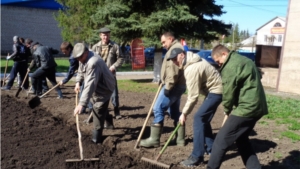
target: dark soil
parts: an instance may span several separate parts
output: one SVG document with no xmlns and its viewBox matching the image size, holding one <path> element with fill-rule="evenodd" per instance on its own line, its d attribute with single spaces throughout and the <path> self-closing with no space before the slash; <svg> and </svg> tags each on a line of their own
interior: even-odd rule
<svg viewBox="0 0 300 169">
<path fill-rule="evenodd" d="M 20 168 L 36 169 L 84 168 L 134 169 L 151 168 L 141 161 L 141 157 L 152 159 L 156 157 L 173 130 L 173 122 L 166 114 L 164 132 L 161 138 L 161 147 L 147 149 L 143 148 L 139 151 L 134 150 L 134 146 L 144 122 L 153 100 L 155 93 L 135 93 L 120 91 L 121 114 L 124 118 L 114 121 L 115 130 L 104 130 L 104 140 L 102 144 L 95 144 L 91 142 L 91 136 L 92 124 L 87 125 L 82 122 L 89 115 L 85 114 L 80 115 L 81 131 L 83 136 L 82 140 L 83 144 L 84 158 L 100 158 L 99 162 L 95 163 L 89 162 L 82 162 L 72 166 L 66 166 L 65 159 L 80 159 L 75 118 L 73 115 L 73 110 L 75 106 L 75 96 L 72 86 L 63 87 L 63 92 L 66 97 L 62 100 L 56 99 L 56 93 L 52 92 L 46 98 L 42 98 L 39 106 L 33 109 L 28 106 L 28 102 L 31 98 L 25 98 L 26 94 L 21 92 L 18 99 L 14 97 L 16 90 L 6 91 L 1 92 L 1 167 L 7 169 Z M 259 159 L 264 168 L 269 169 L 300 169 L 300 150 L 299 142 L 294 142 L 280 136 L 280 131 L 286 130 L 286 126 L 279 126 L 274 122 L 270 121 L 268 125 L 258 123 L 255 128 L 251 136 L 251 141 L 257 153 Z M 192 131 L 193 113 L 188 118 L 186 128 L 186 137 L 187 143 L 186 147 L 169 146 L 161 157 L 159 161 L 166 164 L 172 164 L 172 168 L 180 169 L 183 168 L 179 163 L 188 157 L 192 151 L 193 139 Z M 221 169 L 238 169 L 245 168 L 234 144 L 227 153 Z M 220 105 L 212 123 L 213 132 L 217 134 L 223 119 L 223 111 Z M 205 156 L 205 162 L 194 168 L 205 168 L 210 156 Z M 147 127 L 143 138 L 149 137 L 149 127 Z M 185 94 L 182 98 L 181 108 L 187 100 Z M 202 98 L 201 97 L 193 112 L 200 106 Z M 148 121 L 148 126 L 152 121 L 153 117 Z"/>
</svg>

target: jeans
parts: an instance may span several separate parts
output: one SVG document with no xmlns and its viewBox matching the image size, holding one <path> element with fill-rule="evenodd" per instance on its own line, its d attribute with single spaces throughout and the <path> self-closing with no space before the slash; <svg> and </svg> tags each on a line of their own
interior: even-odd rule
<svg viewBox="0 0 300 169">
<path fill-rule="evenodd" d="M 57 85 L 57 83 L 55 74 L 56 70 L 55 72 L 55 67 L 47 69 L 38 68 L 34 73 L 33 72 L 31 76 L 32 80 L 32 84 L 33 88 L 39 90 L 38 87 L 38 83 L 41 78 L 44 77 L 48 78 L 48 79 L 51 83 L 53 86 Z M 62 97 L 62 93 L 60 88 L 59 86 L 55 88 L 56 92 L 57 90 L 58 96 Z"/>
<path fill-rule="evenodd" d="M 256 123 L 261 117 L 241 117 L 233 115 L 230 115 L 224 125 L 220 130 L 217 135 L 215 140 L 213 146 L 209 161 L 207 165 L 207 169 L 219 169 L 223 159 L 225 155 L 228 148 L 235 142 L 238 149 L 238 151 L 242 158 L 243 162 L 247 169 L 260 169 L 261 166 L 257 157 L 253 149 L 249 140 L 249 135 Z"/>
<path fill-rule="evenodd" d="M 169 113 L 171 118 L 172 119 L 173 119 L 175 124 L 176 123 L 177 123 L 181 114 L 179 109 L 180 107 L 180 103 L 181 95 L 185 92 L 186 88 L 185 84 L 181 86 L 177 85 L 179 86 L 174 86 L 170 93 L 169 97 L 165 96 L 164 93 L 165 86 L 163 86 L 161 90 L 153 107 L 154 116 L 154 120 L 153 123 L 155 124 L 159 123 L 163 123 L 164 119 L 164 113 L 169 107 L 170 109 Z"/>
<path fill-rule="evenodd" d="M 14 81 L 17 76 L 17 72 L 18 73 L 20 74 L 20 78 L 21 82 L 22 83 L 24 79 L 27 72 L 27 66 L 28 66 L 26 61 L 22 61 L 24 62 L 14 62 L 14 64 L 11 70 L 10 74 L 10 78 L 7 84 L 7 88 L 10 89 L 13 85 Z M 28 88 L 29 82 L 28 84 L 28 79 L 27 82 L 25 80 L 24 88 Z"/>
<path fill-rule="evenodd" d="M 213 118 L 217 108 L 218 107 L 222 100 L 222 94 L 217 94 L 209 93 L 204 100 L 202 104 L 194 116 L 193 129 L 193 148 L 192 155 L 193 157 L 203 159 L 203 158 L 205 151 L 205 143 L 207 147 L 206 150 L 209 154 L 210 153 L 212 148 L 213 142 L 214 140 L 212 130 L 210 123 L 212 119 Z"/>
<path fill-rule="evenodd" d="M 42 77 L 41 77 L 37 79 L 37 83 L 36 87 L 32 86 L 32 90 L 35 91 L 37 92 L 35 93 L 42 93 L 43 90 L 45 92 L 49 90 L 49 88 L 47 84 L 47 81 L 45 76 L 44 76 Z"/>
<path fill-rule="evenodd" d="M 113 105 L 113 107 L 117 107 L 118 109 L 119 105 L 119 98 L 118 89 L 116 77 L 115 76 L 115 81 L 116 83 L 115 88 L 113 92 L 111 97 L 111 101 Z"/>
</svg>

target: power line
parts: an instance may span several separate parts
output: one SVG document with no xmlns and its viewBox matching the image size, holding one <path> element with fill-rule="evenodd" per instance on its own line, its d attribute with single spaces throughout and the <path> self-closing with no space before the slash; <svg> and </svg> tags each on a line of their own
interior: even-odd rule
<svg viewBox="0 0 300 169">
<path fill-rule="evenodd" d="M 281 14 L 284 15 L 283 13 L 279 13 L 278 11 L 273 11 L 261 8 L 256 7 L 251 5 L 245 4 L 231 0 L 229 0 L 229 1 L 242 5 L 250 7 L 261 10 L 268 12 Z"/>
</svg>

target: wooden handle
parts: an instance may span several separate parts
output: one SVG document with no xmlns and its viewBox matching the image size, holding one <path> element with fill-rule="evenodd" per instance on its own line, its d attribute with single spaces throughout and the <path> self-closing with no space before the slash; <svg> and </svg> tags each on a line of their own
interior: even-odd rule
<svg viewBox="0 0 300 169">
<path fill-rule="evenodd" d="M 82 142 L 81 140 L 82 136 L 80 131 L 79 120 L 78 114 L 76 114 L 76 124 L 78 135 L 79 146 L 80 154 L 80 159 L 83 160 L 83 151 Z M 76 100 L 75 98 L 76 102 L 76 108 L 78 104 L 78 92 L 76 92 Z"/>
<path fill-rule="evenodd" d="M 60 85 L 59 83 L 53 87 L 43 94 L 44 95 L 39 96 L 39 98 L 42 98 L 43 97 L 54 89 Z"/>
<path fill-rule="evenodd" d="M 144 123 L 141 131 L 138 138 L 136 143 L 134 149 L 137 149 L 137 147 L 140 141 L 144 131 L 147 123 L 150 117 L 153 107 L 158 96 L 162 87 L 162 85 L 161 83 L 157 92 L 150 108 L 148 114 Z"/>
<path fill-rule="evenodd" d="M 225 115 L 223 120 L 221 128 L 222 126 L 223 128 L 223 126 L 227 120 L 228 119 L 228 115 Z"/>
<path fill-rule="evenodd" d="M 23 88 L 23 86 L 29 73 L 28 69 L 27 72 L 25 76 L 21 85 L 21 88 Z"/>
</svg>

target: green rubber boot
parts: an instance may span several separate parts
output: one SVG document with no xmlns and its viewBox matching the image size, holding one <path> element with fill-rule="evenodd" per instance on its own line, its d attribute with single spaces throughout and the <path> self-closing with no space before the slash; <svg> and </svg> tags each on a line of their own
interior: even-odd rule
<svg viewBox="0 0 300 169">
<path fill-rule="evenodd" d="M 182 126 L 182 125 L 178 128 L 176 142 L 177 146 L 185 146 L 185 125 Z"/>
<path fill-rule="evenodd" d="M 160 145 L 160 139 L 162 131 L 162 125 L 160 124 L 152 124 L 151 126 L 151 130 L 150 137 L 146 139 L 141 140 L 140 145 L 140 146 L 149 148 L 150 147 L 159 147 Z"/>
</svg>

